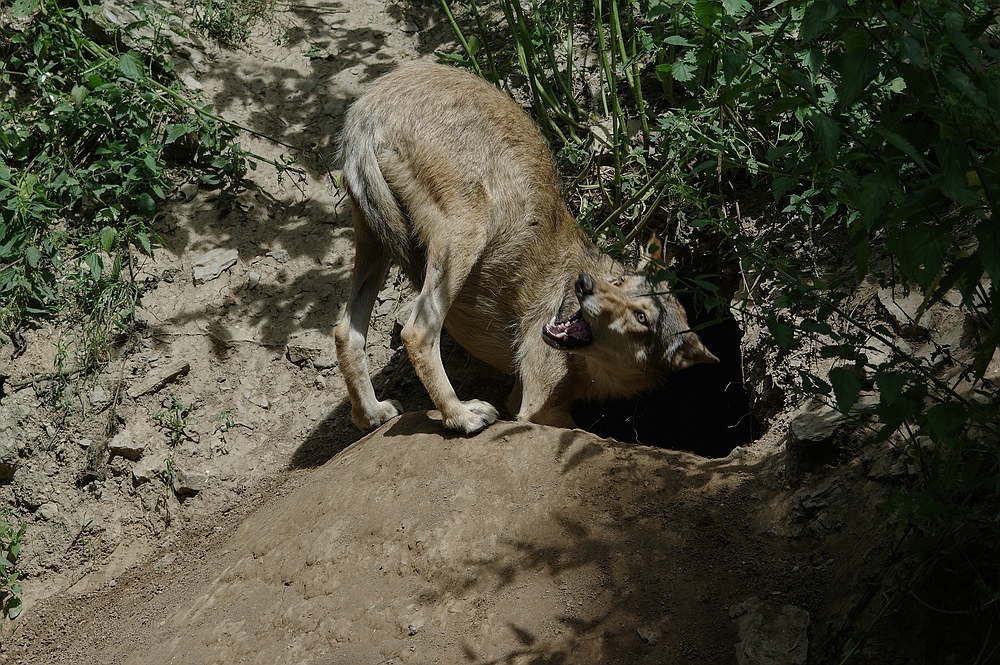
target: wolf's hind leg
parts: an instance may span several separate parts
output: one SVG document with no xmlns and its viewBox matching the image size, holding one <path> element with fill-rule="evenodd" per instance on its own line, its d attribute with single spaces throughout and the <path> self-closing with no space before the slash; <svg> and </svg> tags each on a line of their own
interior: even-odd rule
<svg viewBox="0 0 1000 665">
<path fill-rule="evenodd" d="M 420 293 L 415 301 L 408 321 L 400 334 L 415 371 L 441 413 L 444 427 L 471 435 L 497 420 L 498 412 L 491 404 L 478 400 L 460 401 L 446 373 L 440 356 L 440 337 L 447 313 L 462 287 L 479 255 L 476 251 L 451 252 L 446 246 L 428 249 L 426 276 Z"/>
<path fill-rule="evenodd" d="M 389 264 L 389 255 L 368 230 L 355 223 L 356 251 L 352 283 L 344 315 L 334 332 L 339 366 L 344 377 L 352 403 L 352 420 L 356 426 L 365 431 L 374 429 L 402 412 L 404 407 L 396 400 L 378 401 L 370 376 L 365 347 L 371 314 L 378 293 L 385 279 Z"/>
</svg>

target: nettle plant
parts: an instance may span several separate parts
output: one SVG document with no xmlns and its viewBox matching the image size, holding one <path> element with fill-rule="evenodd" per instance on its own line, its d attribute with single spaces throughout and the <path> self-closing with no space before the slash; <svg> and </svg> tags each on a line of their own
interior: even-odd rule
<svg viewBox="0 0 1000 665">
<path fill-rule="evenodd" d="M 895 515 L 912 555 L 907 575 L 886 593 L 891 608 L 913 599 L 950 617 L 961 616 L 988 637 L 974 661 L 987 662 L 998 650 L 1000 583 L 1000 388 L 985 375 L 1000 345 L 1000 40 L 996 10 L 986 0 L 775 0 L 766 4 L 739 0 L 575 0 L 526 4 L 502 0 L 481 6 L 470 0 L 463 3 L 477 30 L 458 35 L 464 52 L 445 56 L 500 82 L 520 70 L 537 117 L 563 155 L 590 231 L 610 241 L 627 242 L 644 237 L 644 227 L 667 229 L 673 241 L 711 232 L 720 236 L 756 288 L 731 305 L 770 331 L 775 346 L 786 351 L 812 349 L 821 358 L 783 387 L 788 393 L 824 399 L 846 414 L 856 414 L 861 394 L 874 396 L 862 416 L 873 431 L 872 443 L 891 441 L 920 469 L 920 482 L 899 487 L 884 508 Z M 950 383 L 943 381 L 938 358 L 957 363 L 946 347 L 922 359 L 896 344 L 899 331 L 852 305 L 851 296 L 864 281 L 921 297 L 914 324 L 946 297 L 959 301 L 974 323 L 972 358 Z M 736 205 L 759 184 L 769 188 L 772 204 L 748 221 Z M 587 146 L 596 125 L 604 128 L 605 147 Z M 713 294 L 710 276 L 700 275 L 690 282 Z"/>
<path fill-rule="evenodd" d="M 160 206 L 177 183 L 192 179 L 212 188 L 236 183 L 252 163 L 236 141 L 237 129 L 214 115 L 210 107 L 196 100 L 172 75 L 168 42 L 160 36 L 167 25 L 180 29 L 170 16 L 143 5 L 135 9 L 137 19 L 126 26 L 101 28 L 99 6 L 85 1 L 71 5 L 53 0 L 18 0 L 0 24 L 0 81 L 6 91 L 0 103 L 0 330 L 13 330 L 36 317 L 61 317 L 84 337 L 74 341 L 77 369 L 88 370 L 107 360 L 110 340 L 130 327 L 137 295 L 136 260 L 150 255 L 157 238 L 150 226 Z"/>
</svg>

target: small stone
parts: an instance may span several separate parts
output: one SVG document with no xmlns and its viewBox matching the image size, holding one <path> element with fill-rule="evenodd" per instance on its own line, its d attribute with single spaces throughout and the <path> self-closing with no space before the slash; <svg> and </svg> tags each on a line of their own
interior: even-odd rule
<svg viewBox="0 0 1000 665">
<path fill-rule="evenodd" d="M 265 410 L 270 408 L 271 404 L 268 398 L 263 395 L 258 395 L 248 391 L 244 393 L 244 398 L 249 402 Z"/>
<path fill-rule="evenodd" d="M 90 447 L 93 443 L 93 441 L 85 438 L 77 440 L 77 444 L 81 447 L 85 449 Z"/>
<path fill-rule="evenodd" d="M 100 385 L 96 385 L 89 393 L 89 400 L 92 405 L 100 405 L 109 402 L 109 397 L 104 388 Z"/>
<path fill-rule="evenodd" d="M 660 640 L 660 633 L 657 631 L 647 626 L 641 626 L 637 629 L 637 633 L 643 641 L 650 645 L 654 645 Z"/>
<path fill-rule="evenodd" d="M 55 519 L 58 515 L 59 511 L 57 503 L 48 502 L 41 505 L 38 509 L 38 511 L 42 518 L 48 521 Z"/>
<path fill-rule="evenodd" d="M 178 77 L 183 84 L 189 89 L 195 92 L 203 91 L 203 85 L 198 81 L 189 75 L 185 74 L 179 74 Z"/>
<path fill-rule="evenodd" d="M 419 28 L 416 24 L 412 23 L 405 23 L 399 27 L 399 30 L 405 33 L 415 33 L 419 32 Z"/>
<path fill-rule="evenodd" d="M 266 252 L 266 256 L 270 257 L 280 264 L 286 264 L 289 260 L 289 254 L 287 250 L 283 249 L 277 249 Z"/>
<path fill-rule="evenodd" d="M 175 561 L 177 556 L 176 553 L 167 553 L 159 560 L 153 565 L 154 570 L 159 570 L 165 568 Z"/>
<path fill-rule="evenodd" d="M 118 433 L 112 440 L 109 445 L 109 449 L 112 455 L 117 455 L 132 461 L 138 461 L 145 450 L 145 443 L 140 441 L 136 441 L 134 437 L 130 431 L 126 429 Z"/>
<path fill-rule="evenodd" d="M 247 274 L 247 280 L 246 284 L 247 288 L 253 288 L 257 286 L 260 282 L 261 276 L 259 272 L 252 271 Z"/>
<path fill-rule="evenodd" d="M 180 469 L 175 469 L 173 481 L 173 488 L 176 495 L 180 498 L 193 496 L 205 489 L 208 479 L 207 474 L 193 471 L 187 471 Z"/>
<path fill-rule="evenodd" d="M 150 481 L 160 476 L 160 474 L 166 471 L 166 462 L 162 457 L 158 459 L 149 457 L 143 457 L 133 466 L 132 471 L 133 485 L 138 486 Z"/>
<path fill-rule="evenodd" d="M 779 608 L 769 606 L 754 596 L 743 603 L 735 605 L 730 609 L 730 616 L 736 620 L 740 642 L 736 646 L 738 665 L 803 665 L 806 661 L 808 650 L 808 640 L 809 612 L 792 605 L 784 605 Z"/>
<path fill-rule="evenodd" d="M 197 184 L 193 183 L 186 183 L 179 188 L 182 198 L 184 202 L 189 202 L 193 200 L 197 194 L 199 189 Z"/>
<path fill-rule="evenodd" d="M 816 400 L 810 400 L 794 413 L 790 424 L 790 436 L 793 442 L 801 444 L 819 444 L 830 440 L 843 422 L 844 416 L 837 411 Z"/>
<path fill-rule="evenodd" d="M 146 394 L 154 392 L 185 374 L 190 370 L 190 364 L 186 361 L 177 361 L 148 374 L 142 381 L 128 389 L 128 395 L 134 399 Z"/>
<path fill-rule="evenodd" d="M 196 286 L 218 278 L 222 272 L 233 266 L 238 260 L 238 251 L 234 249 L 217 248 L 208 252 L 195 261 L 193 265 L 193 281 Z"/>
</svg>

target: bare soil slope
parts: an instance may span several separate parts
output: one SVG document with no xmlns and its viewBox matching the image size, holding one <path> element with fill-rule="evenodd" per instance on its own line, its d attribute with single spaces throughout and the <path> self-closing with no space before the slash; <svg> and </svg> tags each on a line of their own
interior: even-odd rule
<svg viewBox="0 0 1000 665">
<path fill-rule="evenodd" d="M 739 606 L 757 597 L 776 615 L 787 605 L 815 606 L 821 603 L 824 574 L 808 553 L 796 553 L 775 531 L 760 497 L 761 481 L 769 477 L 765 461 L 708 461 L 686 454 L 600 440 L 588 433 L 501 422 L 471 440 L 441 433 L 440 424 L 423 414 L 408 414 L 341 452 L 327 464 L 299 478 L 301 484 L 252 513 L 229 538 L 210 549 L 170 547 L 148 563 L 140 577 L 159 577 L 153 594 L 127 580 L 59 610 L 60 650 L 46 654 L 36 650 L 31 663 L 462 663 L 720 663 L 737 662 Z"/>
</svg>

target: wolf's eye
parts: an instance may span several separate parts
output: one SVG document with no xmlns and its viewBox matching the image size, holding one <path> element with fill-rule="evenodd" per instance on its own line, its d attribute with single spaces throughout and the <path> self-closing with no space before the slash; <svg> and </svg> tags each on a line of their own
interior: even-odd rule
<svg viewBox="0 0 1000 665">
<path fill-rule="evenodd" d="M 636 319 L 641 325 L 648 326 L 648 322 L 647 315 L 642 311 L 635 311 L 635 315 Z"/>
</svg>

